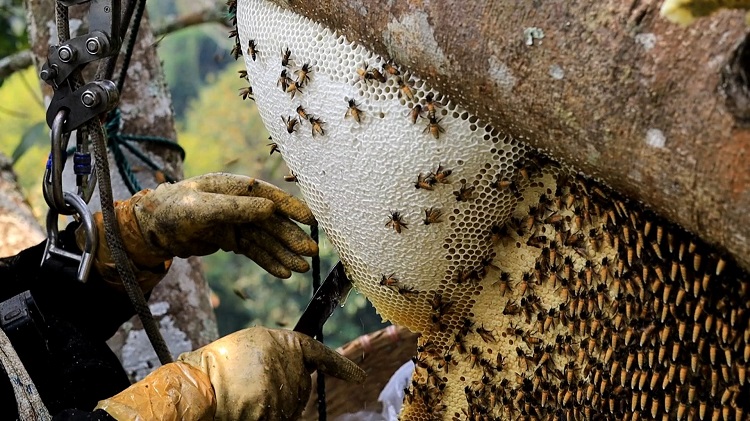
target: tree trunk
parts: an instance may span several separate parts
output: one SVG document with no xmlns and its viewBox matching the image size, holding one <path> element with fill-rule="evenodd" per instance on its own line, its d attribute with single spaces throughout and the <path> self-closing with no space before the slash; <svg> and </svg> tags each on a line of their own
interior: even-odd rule
<svg viewBox="0 0 750 421">
<path fill-rule="evenodd" d="M 359 2 L 275 0 L 279 5 L 316 20 L 408 68 L 456 102 L 501 129 L 585 173 L 599 179 L 629 197 L 643 202 L 659 213 L 734 255 L 745 269 L 750 269 L 750 178 L 750 130 L 750 90 L 747 85 L 748 55 L 742 11 L 718 13 L 683 29 L 658 16 L 660 2 L 607 0 L 596 2 L 531 1 L 527 2 L 434 0 L 427 2 L 363 0 Z"/>
<path fill-rule="evenodd" d="M 169 273 L 153 292 L 150 299 L 150 306 L 173 355 L 205 345 L 218 337 L 215 317 L 209 301 L 209 289 L 203 276 L 199 258 L 175 259 Z M 154 47 L 155 41 L 146 17 L 143 18 L 120 104 L 123 124 L 122 133 L 155 136 L 176 140 L 176 135 L 170 97 L 164 81 L 160 63 Z M 109 343 L 120 357 L 126 370 L 133 379 L 140 379 L 160 364 L 139 321 L 135 318 L 123 326 Z M 57 36 L 54 32 L 54 2 L 39 0 L 28 0 L 30 33 L 37 69 L 46 61 L 48 45 L 57 43 Z M 178 154 L 166 148 L 145 144 L 139 145 L 145 154 L 164 167 L 164 172 L 182 178 L 182 162 Z M 154 188 L 162 175 L 138 164 L 138 159 L 128 155 L 137 179 L 144 188 Z M 115 163 L 110 153 L 110 162 L 114 197 L 118 200 L 128 198 L 130 194 L 116 169 Z M 71 9 L 71 17 L 83 17 L 85 10 Z M 73 174 L 65 174 L 66 186 L 74 186 Z M 90 202 L 93 209 L 99 209 L 98 194 Z M 47 97 L 51 96 L 51 89 L 44 83 L 43 88 Z M 79 21 L 72 20 L 71 29 L 77 28 Z"/>
<path fill-rule="evenodd" d="M 37 244 L 45 238 L 45 233 L 39 225 L 34 216 L 29 203 L 25 199 L 19 187 L 17 178 L 12 168 L 10 159 L 0 152 L 0 240 L 0 257 L 11 256 L 24 249 Z"/>
</svg>

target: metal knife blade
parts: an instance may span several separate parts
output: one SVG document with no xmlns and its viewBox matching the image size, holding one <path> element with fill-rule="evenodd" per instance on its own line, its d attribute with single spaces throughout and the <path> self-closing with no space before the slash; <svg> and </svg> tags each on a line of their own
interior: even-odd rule
<svg viewBox="0 0 750 421">
<path fill-rule="evenodd" d="M 308 304 L 294 329 L 296 331 L 307 335 L 313 337 L 320 331 L 337 306 L 345 300 L 352 287 L 351 280 L 347 277 L 342 263 L 339 261 L 329 273 Z"/>
</svg>

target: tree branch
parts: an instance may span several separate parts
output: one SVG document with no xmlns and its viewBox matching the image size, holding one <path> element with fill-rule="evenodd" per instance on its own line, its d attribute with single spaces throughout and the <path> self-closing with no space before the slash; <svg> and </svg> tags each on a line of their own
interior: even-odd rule
<svg viewBox="0 0 750 421">
<path fill-rule="evenodd" d="M 226 17 L 225 13 L 222 9 L 214 8 L 205 8 L 205 9 L 168 20 L 154 28 L 154 36 L 161 36 L 166 35 L 194 26 L 209 23 L 217 23 L 226 26 Z M 30 50 L 23 50 L 8 56 L 0 58 L 0 80 L 7 78 L 16 72 L 25 69 L 33 64 L 32 59 L 33 55 Z"/>
<path fill-rule="evenodd" d="M 32 65 L 32 52 L 29 50 L 23 50 L 0 59 L 0 80 L 5 78 L 20 70 L 22 70 Z"/>
</svg>

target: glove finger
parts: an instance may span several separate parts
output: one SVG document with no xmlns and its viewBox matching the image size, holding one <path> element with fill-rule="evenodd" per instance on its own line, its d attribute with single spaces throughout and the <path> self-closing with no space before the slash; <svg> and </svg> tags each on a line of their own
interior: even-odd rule
<svg viewBox="0 0 750 421">
<path fill-rule="evenodd" d="M 256 197 L 262 197 L 273 201 L 276 205 L 277 211 L 286 216 L 303 224 L 310 225 L 316 223 L 315 219 L 309 208 L 304 202 L 270 183 L 260 180 L 256 180 L 252 190 L 252 195 Z"/>
<path fill-rule="evenodd" d="M 248 239 L 243 239 L 240 241 L 241 253 L 248 257 L 273 276 L 284 279 L 291 277 L 291 271 L 277 260 L 259 245 L 252 240 Z"/>
<path fill-rule="evenodd" d="M 274 202 L 278 211 L 292 219 L 308 225 L 315 223 L 314 216 L 305 203 L 272 184 L 246 176 L 226 173 L 209 173 L 182 181 L 197 190 L 212 193 L 236 196 L 249 196 L 266 198 Z"/>
<path fill-rule="evenodd" d="M 256 221 L 253 225 L 258 226 L 281 242 L 286 248 L 299 255 L 308 256 L 315 256 L 318 252 L 318 246 L 306 232 L 295 223 L 287 218 L 277 214 L 275 214 L 263 220 Z"/>
<path fill-rule="evenodd" d="M 293 271 L 302 273 L 309 270 L 309 266 L 307 262 L 298 255 L 292 252 L 283 245 L 273 236 L 262 230 L 254 229 L 243 234 L 246 238 L 250 239 L 270 255 L 278 262 L 285 267 Z"/>
<path fill-rule="evenodd" d="M 254 178 L 242 175 L 216 172 L 205 174 L 187 179 L 180 182 L 193 189 L 204 192 L 240 196 L 251 196 L 251 192 L 256 181 Z"/>
<path fill-rule="evenodd" d="M 363 383 L 366 377 L 366 373 L 358 366 L 355 363 L 319 342 L 308 336 L 297 332 L 292 332 L 296 334 L 303 352 L 303 358 L 307 367 L 311 367 L 318 370 L 323 373 L 350 382 Z"/>
<path fill-rule="evenodd" d="M 212 193 L 199 192 L 194 195 L 196 202 L 189 206 L 184 207 L 185 213 L 190 212 L 190 214 L 185 216 L 194 220 L 203 225 L 215 223 L 243 223 L 254 222 L 265 219 L 273 215 L 275 207 L 273 202 L 267 199 L 255 197 L 225 195 Z"/>
</svg>

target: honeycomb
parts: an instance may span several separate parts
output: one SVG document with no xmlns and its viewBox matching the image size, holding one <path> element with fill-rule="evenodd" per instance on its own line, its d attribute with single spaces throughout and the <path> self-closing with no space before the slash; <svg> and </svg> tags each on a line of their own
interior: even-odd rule
<svg viewBox="0 0 750 421">
<path fill-rule="evenodd" d="M 243 53 L 248 78 L 261 116 L 317 219 L 340 254 L 351 279 L 384 319 L 421 333 L 414 360 L 417 367 L 400 416 L 401 420 L 464 419 L 745 419 L 748 408 L 747 364 L 750 358 L 749 277 L 725 255 L 638 205 L 565 167 L 477 118 L 406 71 L 315 22 L 262 0 L 244 0 L 236 3 L 238 53 Z"/>
</svg>

